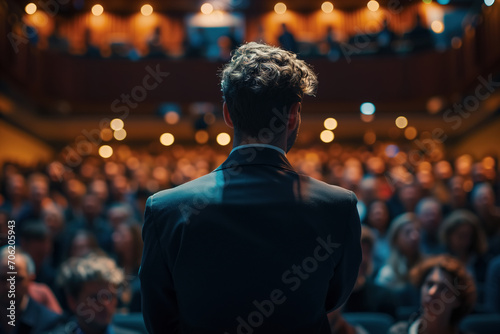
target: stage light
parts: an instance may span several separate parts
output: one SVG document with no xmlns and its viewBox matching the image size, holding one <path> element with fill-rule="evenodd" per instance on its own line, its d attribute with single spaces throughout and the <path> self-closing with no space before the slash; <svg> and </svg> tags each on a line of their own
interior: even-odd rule
<svg viewBox="0 0 500 334">
<path fill-rule="evenodd" d="M 120 141 L 125 139 L 127 134 L 125 129 L 121 128 L 123 129 L 118 130 L 114 132 L 114 137 L 115 139 Z"/>
<path fill-rule="evenodd" d="M 278 14 L 284 14 L 286 12 L 287 8 L 285 4 L 281 2 L 277 3 L 276 3 L 274 7 L 274 11 Z"/>
<path fill-rule="evenodd" d="M 36 4 L 32 3 L 28 3 L 25 7 L 25 11 L 28 15 L 32 15 L 33 14 L 37 11 L 37 7 Z"/>
<path fill-rule="evenodd" d="M 113 153 L 113 149 L 108 145 L 104 145 L 99 148 L 99 155 L 103 158 L 107 158 L 111 157 Z"/>
<path fill-rule="evenodd" d="M 226 133 L 223 132 L 218 134 L 216 140 L 219 145 L 224 146 L 228 145 L 230 143 L 231 139 L 230 135 Z"/>
<path fill-rule="evenodd" d="M 365 115 L 372 115 L 375 113 L 376 109 L 374 104 L 370 102 L 366 102 L 361 104 L 360 109 L 361 113 Z"/>
<path fill-rule="evenodd" d="M 329 143 L 333 141 L 334 139 L 334 133 L 332 131 L 328 130 L 323 130 L 320 135 L 320 139 L 325 143 Z"/>
<path fill-rule="evenodd" d="M 445 5 L 449 4 L 450 0 L 437 0 L 438 3 L 442 5 Z"/>
<path fill-rule="evenodd" d="M 92 7 L 91 11 L 94 16 L 101 16 L 99 15 L 103 14 L 103 12 L 104 10 L 102 5 L 98 4 L 97 4 Z"/>
<path fill-rule="evenodd" d="M 116 131 L 124 128 L 124 123 L 121 119 L 117 118 L 114 118 L 110 123 L 111 130 L 112 129 Z"/>
<path fill-rule="evenodd" d="M 444 26 L 443 22 L 439 21 L 440 20 L 436 20 L 431 23 L 431 27 L 432 31 L 438 34 L 442 33 L 444 30 Z"/>
<path fill-rule="evenodd" d="M 209 139 L 209 135 L 207 131 L 203 130 L 198 130 L 195 134 L 195 139 L 197 143 L 201 144 L 205 144 L 208 140 Z"/>
<path fill-rule="evenodd" d="M 208 15 L 212 13 L 214 9 L 213 5 L 209 3 L 204 3 L 201 7 L 201 9 L 200 9 L 203 14 Z"/>
<path fill-rule="evenodd" d="M 403 116 L 400 116 L 396 118 L 395 123 L 397 127 L 401 129 L 405 128 L 408 124 L 408 122 L 407 118 Z"/>
<path fill-rule="evenodd" d="M 165 146 L 169 146 L 173 144 L 175 139 L 173 135 L 170 133 L 164 133 L 160 136 L 160 140 L 161 144 Z"/>
<path fill-rule="evenodd" d="M 141 7 L 141 14 L 144 16 L 150 16 L 153 12 L 153 8 L 150 4 L 146 4 Z"/>
<path fill-rule="evenodd" d="M 378 2 L 374 0 L 372 0 L 367 3 L 367 6 L 369 10 L 374 12 L 378 10 L 380 6 Z"/>
<path fill-rule="evenodd" d="M 333 11 L 334 7 L 334 6 L 331 2 L 325 1 L 327 2 L 323 2 L 323 4 L 321 6 L 322 11 L 325 13 L 331 13 Z"/>
<path fill-rule="evenodd" d="M 337 128 L 338 124 L 337 120 L 334 118 L 326 118 L 324 122 L 324 127 L 329 130 L 333 130 Z"/>
<path fill-rule="evenodd" d="M 484 3 L 486 6 L 490 6 L 494 4 L 495 0 L 484 0 Z"/>
</svg>

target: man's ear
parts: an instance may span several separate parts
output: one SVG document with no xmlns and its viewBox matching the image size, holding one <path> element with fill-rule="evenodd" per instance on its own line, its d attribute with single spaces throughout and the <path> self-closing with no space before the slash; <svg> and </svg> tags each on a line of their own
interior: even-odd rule
<svg viewBox="0 0 500 334">
<path fill-rule="evenodd" d="M 295 129 L 296 128 L 300 118 L 301 104 L 301 102 L 295 102 L 290 108 L 288 118 L 288 130 L 291 131 Z"/>
<path fill-rule="evenodd" d="M 223 105 L 223 115 L 225 123 L 231 128 L 234 128 L 233 123 L 230 116 L 226 102 L 224 102 Z"/>
</svg>

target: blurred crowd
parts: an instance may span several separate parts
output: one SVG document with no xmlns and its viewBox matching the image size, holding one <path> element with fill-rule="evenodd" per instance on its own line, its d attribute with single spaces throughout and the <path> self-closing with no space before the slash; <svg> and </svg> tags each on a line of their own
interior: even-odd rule
<svg viewBox="0 0 500 334">
<path fill-rule="evenodd" d="M 465 268 L 477 292 L 477 300 L 472 305 L 476 313 L 500 312 L 500 223 L 498 163 L 494 157 L 486 157 L 476 160 L 467 154 L 448 161 L 440 156 L 422 157 L 417 165 L 408 162 L 408 151 L 388 152 L 386 145 L 354 148 L 334 144 L 327 146 L 291 150 L 286 157 L 299 172 L 354 191 L 358 198 L 358 209 L 363 226 L 362 235 L 363 261 L 356 286 L 342 312 L 384 312 L 397 319 L 404 319 L 418 308 L 421 302 L 419 291 L 412 283 L 412 271 L 428 259 L 438 255 L 449 255 Z M 120 146 L 109 160 L 89 155 L 78 166 L 69 168 L 63 159 L 34 167 L 24 167 L 11 163 L 3 164 L 0 181 L 0 238 L 2 246 L 7 245 L 12 224 L 8 221 L 15 221 L 15 242 L 32 264 L 27 266 L 29 281 L 26 292 L 31 298 L 57 314 L 74 312 L 63 277 L 69 275 L 72 260 L 98 256 L 111 258 L 123 275 L 123 281 L 116 293 L 116 308 L 113 313 L 141 312 L 138 272 L 142 253 L 141 229 L 146 199 L 156 191 L 175 187 L 212 171 L 226 159 L 228 153 L 209 146 L 187 147 L 176 145 L 157 155 Z"/>
</svg>

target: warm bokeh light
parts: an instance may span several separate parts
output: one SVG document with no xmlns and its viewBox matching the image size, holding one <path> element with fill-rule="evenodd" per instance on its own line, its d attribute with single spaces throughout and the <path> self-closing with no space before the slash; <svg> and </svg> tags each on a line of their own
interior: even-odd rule
<svg viewBox="0 0 500 334">
<path fill-rule="evenodd" d="M 203 119 L 207 125 L 210 125 L 215 123 L 216 119 L 215 115 L 211 112 L 207 112 L 203 117 Z"/>
<path fill-rule="evenodd" d="M 153 12 L 153 8 L 150 4 L 146 4 L 141 7 L 141 14 L 145 16 L 150 16 Z"/>
<path fill-rule="evenodd" d="M 376 136 L 375 132 L 371 131 L 369 131 L 364 134 L 364 140 L 365 144 L 369 145 L 373 145 L 376 141 Z"/>
<path fill-rule="evenodd" d="M 103 158 L 108 158 L 112 156 L 113 154 L 113 149 L 108 145 L 104 145 L 99 148 L 99 155 Z"/>
<path fill-rule="evenodd" d="M 164 118 L 166 123 L 169 124 L 177 124 L 180 119 L 180 117 L 178 113 L 174 111 L 169 111 L 165 114 Z"/>
<path fill-rule="evenodd" d="M 486 6 L 490 6 L 494 4 L 495 0 L 484 0 L 484 3 Z"/>
<path fill-rule="evenodd" d="M 28 3 L 25 7 L 25 11 L 28 15 L 32 15 L 33 14 L 37 11 L 37 7 L 36 4 L 32 3 Z"/>
<path fill-rule="evenodd" d="M 114 118 L 110 123 L 111 130 L 112 129 L 116 131 L 124 128 L 124 123 L 121 119 L 117 118 Z"/>
<path fill-rule="evenodd" d="M 114 134 L 113 133 L 115 139 L 120 141 L 125 139 L 127 134 L 125 129 L 122 128 L 122 129 L 115 131 Z"/>
<path fill-rule="evenodd" d="M 281 2 L 277 3 L 276 3 L 274 7 L 274 11 L 278 14 L 284 14 L 286 12 L 287 8 L 285 4 Z"/>
<path fill-rule="evenodd" d="M 201 9 L 200 9 L 203 14 L 208 15 L 212 13 L 214 9 L 213 5 L 209 3 L 204 3 L 201 7 Z"/>
<path fill-rule="evenodd" d="M 324 13 L 331 13 L 333 11 L 334 7 L 334 6 L 331 2 L 327 1 L 322 3 L 321 8 Z"/>
<path fill-rule="evenodd" d="M 105 128 L 106 129 L 102 129 L 100 133 L 101 139 L 104 141 L 110 141 L 113 137 L 113 133 L 111 129 Z"/>
<path fill-rule="evenodd" d="M 411 140 L 415 139 L 417 135 L 417 131 L 415 127 L 414 127 L 411 126 L 406 128 L 404 134 L 406 139 Z"/>
<path fill-rule="evenodd" d="M 371 115 L 375 113 L 376 109 L 374 104 L 370 102 L 366 102 L 361 104 L 360 109 L 361 113 L 365 115 Z"/>
<path fill-rule="evenodd" d="M 218 134 L 216 140 L 219 145 L 224 146 L 228 145 L 230 143 L 231 139 L 230 135 L 226 133 L 223 132 Z"/>
<path fill-rule="evenodd" d="M 334 118 L 326 118 L 324 122 L 324 127 L 329 130 L 333 130 L 337 128 L 338 124 L 337 120 Z"/>
<path fill-rule="evenodd" d="M 482 161 L 482 165 L 483 163 L 484 168 L 489 169 L 490 169 L 494 168 L 495 164 L 495 161 L 493 157 L 489 156 L 486 156 Z"/>
<path fill-rule="evenodd" d="M 325 143 L 329 143 L 333 141 L 334 137 L 334 133 L 332 131 L 328 130 L 323 130 L 320 135 L 320 139 Z"/>
<path fill-rule="evenodd" d="M 200 144 L 204 144 L 208 142 L 209 136 L 208 132 L 204 130 L 198 130 L 195 134 L 195 138 L 196 142 Z"/>
<path fill-rule="evenodd" d="M 426 106 L 429 113 L 431 114 L 435 114 L 439 112 L 439 111 L 443 109 L 445 101 L 441 98 L 442 97 L 437 96 L 429 99 Z"/>
<path fill-rule="evenodd" d="M 408 122 L 407 118 L 403 116 L 400 116 L 396 118 L 395 123 L 397 127 L 401 129 L 405 128 L 408 124 Z"/>
<path fill-rule="evenodd" d="M 374 0 L 372 0 L 367 3 L 367 6 L 369 10 L 374 12 L 378 10 L 379 8 L 380 7 L 378 2 Z"/>
<path fill-rule="evenodd" d="M 422 0 L 422 2 L 426 3 L 424 4 L 428 4 L 432 3 L 432 0 Z"/>
<path fill-rule="evenodd" d="M 98 4 L 97 4 L 92 7 L 91 11 L 94 16 L 100 16 L 103 12 L 104 10 L 102 5 Z"/>
<path fill-rule="evenodd" d="M 362 121 L 368 123 L 373 121 L 375 116 L 372 113 L 371 115 L 361 114 L 360 117 Z"/>
<path fill-rule="evenodd" d="M 170 133 L 164 133 L 160 136 L 160 140 L 161 144 L 165 146 L 169 146 L 173 144 L 175 139 L 173 135 Z"/>
<path fill-rule="evenodd" d="M 444 30 L 444 26 L 443 22 L 439 21 L 440 20 L 436 20 L 431 23 L 431 27 L 432 31 L 438 34 L 442 33 Z"/>
</svg>

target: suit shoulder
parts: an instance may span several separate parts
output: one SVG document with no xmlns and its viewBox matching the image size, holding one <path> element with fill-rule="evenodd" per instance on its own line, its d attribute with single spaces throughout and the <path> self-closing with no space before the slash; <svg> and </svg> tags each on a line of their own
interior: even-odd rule
<svg viewBox="0 0 500 334">
<path fill-rule="evenodd" d="M 346 202 L 357 201 L 356 195 L 351 191 L 347 189 L 335 185 L 329 184 L 323 181 L 315 179 L 309 176 L 301 175 L 301 178 L 306 180 L 307 183 L 310 184 L 311 191 L 318 194 L 336 200 L 334 201 Z"/>
<path fill-rule="evenodd" d="M 152 204 L 159 202 L 163 203 L 166 201 L 171 203 L 181 201 L 186 198 L 189 198 L 203 190 L 204 191 L 211 188 L 215 185 L 215 173 L 210 173 L 205 175 L 172 188 L 162 190 L 156 193 L 150 197 Z"/>
</svg>

